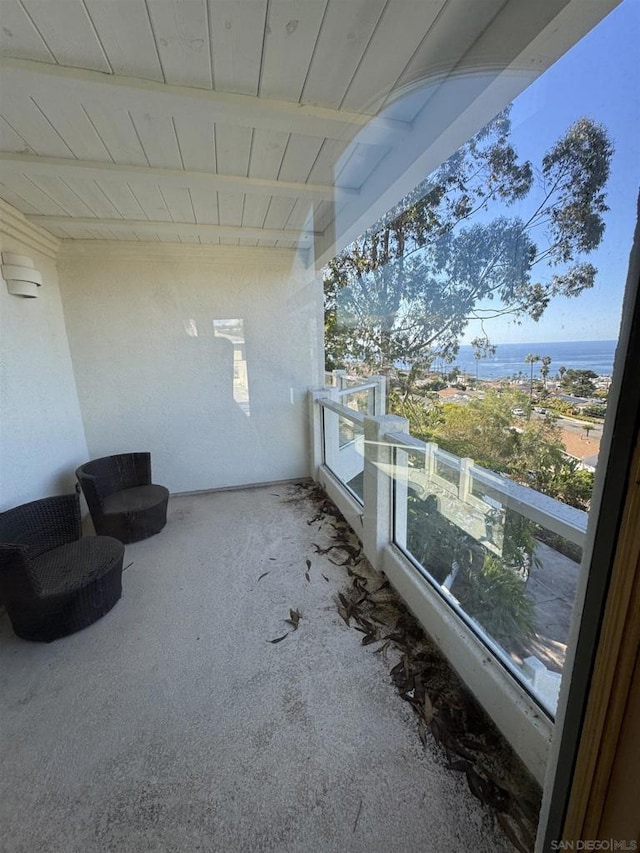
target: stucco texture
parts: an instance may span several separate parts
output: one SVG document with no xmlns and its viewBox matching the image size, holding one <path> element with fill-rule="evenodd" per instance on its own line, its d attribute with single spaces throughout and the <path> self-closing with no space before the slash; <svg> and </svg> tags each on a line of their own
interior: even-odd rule
<svg viewBox="0 0 640 853">
<path fill-rule="evenodd" d="M 3 280 L 0 284 L 0 511 L 42 497 L 72 491 L 75 480 L 74 469 L 87 458 L 87 450 L 64 321 L 55 260 L 36 251 L 30 246 L 0 230 L 0 249 L 31 257 L 43 277 L 43 286 L 39 288 L 37 299 L 27 299 L 10 295 Z"/>
<path fill-rule="evenodd" d="M 292 251 L 244 248 L 72 242 L 63 248 L 59 268 L 66 322 L 90 457 L 132 450 L 151 450 L 154 478 L 175 493 L 292 478 L 308 474 L 307 388 L 320 384 L 322 365 L 322 294 L 320 282 Z M 234 345 L 220 322 L 238 320 L 245 344 L 236 344 L 236 383 L 234 387 Z M 246 370 L 246 384 L 238 390 L 238 374 L 242 382 Z"/>
</svg>

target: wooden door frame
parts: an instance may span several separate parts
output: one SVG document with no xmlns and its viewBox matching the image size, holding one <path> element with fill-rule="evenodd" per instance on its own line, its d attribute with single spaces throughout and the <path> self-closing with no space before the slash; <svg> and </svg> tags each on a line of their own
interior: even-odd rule
<svg viewBox="0 0 640 853">
<path fill-rule="evenodd" d="M 559 841 L 597 840 L 602 827 L 602 816 L 611 813 L 609 800 L 616 792 L 609 786 L 619 758 L 619 738 L 632 689 L 638 649 L 638 632 L 640 620 L 638 567 L 640 553 L 640 194 L 636 226 L 631 252 L 613 380 L 609 397 L 609 412 L 601 444 L 601 454 L 606 463 L 598 468 L 583 563 L 591 568 L 580 598 L 581 615 L 568 660 L 568 687 L 561 694 L 548 774 L 543 795 L 537 851 L 555 851 Z"/>
</svg>

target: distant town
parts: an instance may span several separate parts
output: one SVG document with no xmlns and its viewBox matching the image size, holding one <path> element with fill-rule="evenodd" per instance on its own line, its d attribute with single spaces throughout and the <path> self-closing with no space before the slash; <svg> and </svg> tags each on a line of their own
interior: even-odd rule
<svg viewBox="0 0 640 853">
<path fill-rule="evenodd" d="M 528 402 L 512 410 L 514 427 L 518 429 L 518 423 L 526 420 L 552 418 L 559 430 L 567 454 L 577 460 L 583 468 L 594 471 L 597 463 L 611 380 L 610 375 L 600 375 L 590 370 L 565 369 L 561 366 L 554 377 L 532 378 L 521 371 L 507 378 L 491 379 L 481 379 L 468 372 L 460 371 L 455 368 L 447 373 L 431 371 L 424 379 L 416 381 L 416 394 L 435 393 L 442 403 L 456 403 L 464 406 L 473 399 L 483 399 L 487 390 L 492 389 L 498 393 L 507 388 L 522 391 L 528 398 Z"/>
</svg>

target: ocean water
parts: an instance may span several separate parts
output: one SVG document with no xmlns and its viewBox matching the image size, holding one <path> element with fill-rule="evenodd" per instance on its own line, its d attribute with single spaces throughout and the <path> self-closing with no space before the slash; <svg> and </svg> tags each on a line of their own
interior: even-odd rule
<svg viewBox="0 0 640 853">
<path fill-rule="evenodd" d="M 617 340 L 600 341 L 498 344 L 495 355 L 479 361 L 478 372 L 479 379 L 492 379 L 511 376 L 522 370 L 525 377 L 530 377 L 531 365 L 524 362 L 528 353 L 551 357 L 548 377 L 554 377 L 561 366 L 570 369 L 585 369 L 592 370 L 599 375 L 612 375 Z M 462 370 L 476 376 L 476 362 L 473 356 L 473 348 L 469 345 L 462 345 L 454 364 Z M 538 378 L 541 364 L 538 362 L 534 364 L 534 378 Z"/>
</svg>

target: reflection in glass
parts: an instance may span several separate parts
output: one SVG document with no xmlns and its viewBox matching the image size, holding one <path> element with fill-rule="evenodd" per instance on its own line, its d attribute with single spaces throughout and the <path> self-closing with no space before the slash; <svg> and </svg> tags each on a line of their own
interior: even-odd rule
<svg viewBox="0 0 640 853">
<path fill-rule="evenodd" d="M 242 319 L 222 319 L 213 321 L 214 335 L 229 340 L 233 346 L 233 396 L 235 401 L 246 415 L 250 417 L 250 401 L 248 375 L 245 344 L 244 324 Z"/>
<path fill-rule="evenodd" d="M 370 388 L 357 390 L 342 395 L 340 402 L 347 407 L 366 415 L 373 415 L 375 407 L 375 388 Z M 356 440 L 362 435 L 362 430 L 345 418 L 340 418 L 339 441 L 340 448 Z"/>
<path fill-rule="evenodd" d="M 471 459 L 461 459 L 431 443 L 423 451 L 396 448 L 396 484 L 395 542 L 418 564 L 446 598 L 495 649 L 510 669 L 524 682 L 551 716 L 555 713 L 578 578 L 587 514 L 476 465 Z"/>
<path fill-rule="evenodd" d="M 185 332 L 189 337 L 198 337 L 198 331 L 196 322 L 194 318 L 191 318 L 183 320 L 183 324 Z"/>
<path fill-rule="evenodd" d="M 326 465 L 338 479 L 349 489 L 359 502 L 363 503 L 364 439 L 364 429 L 360 424 L 327 409 L 323 409 L 324 461 Z"/>
</svg>

